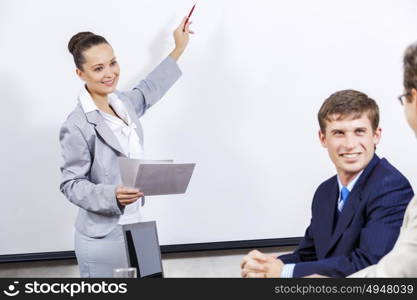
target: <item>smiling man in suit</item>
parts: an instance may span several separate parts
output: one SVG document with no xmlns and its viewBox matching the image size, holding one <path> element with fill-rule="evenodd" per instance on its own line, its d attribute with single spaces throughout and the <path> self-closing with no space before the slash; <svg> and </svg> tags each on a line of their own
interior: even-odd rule
<svg viewBox="0 0 417 300">
<path fill-rule="evenodd" d="M 243 259 L 241 266 L 243 277 L 301 277 L 315 273 L 335 277 L 344 277 L 377 262 L 391 250 L 398 236 L 406 207 L 413 196 L 413 191 L 407 179 L 385 159 L 381 159 L 374 153 L 381 136 L 381 129 L 379 125 L 379 109 L 375 101 L 362 93 L 351 89 L 334 93 L 323 104 L 318 114 L 320 128 L 319 137 L 322 146 L 327 149 L 329 156 L 336 168 L 337 174 L 324 182 L 318 187 L 313 198 L 311 222 L 307 229 L 304 237 L 295 252 L 276 258 L 254 250 Z"/>
</svg>

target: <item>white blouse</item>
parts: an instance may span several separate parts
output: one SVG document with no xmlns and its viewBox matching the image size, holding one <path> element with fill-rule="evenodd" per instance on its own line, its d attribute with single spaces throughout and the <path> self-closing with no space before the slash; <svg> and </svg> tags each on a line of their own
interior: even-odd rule
<svg viewBox="0 0 417 300">
<path fill-rule="evenodd" d="M 116 94 L 109 94 L 108 97 L 109 104 L 113 109 L 115 113 L 119 116 L 119 118 L 99 110 L 95 104 L 91 96 L 85 88 L 83 88 L 79 98 L 82 106 L 85 113 L 96 110 L 101 114 L 105 121 L 116 137 L 126 157 L 136 159 L 144 159 L 144 151 L 136 131 L 136 124 L 132 122 L 123 102 L 118 98 Z M 142 220 L 140 212 L 140 201 L 135 202 L 126 206 L 123 214 L 119 220 L 119 224 L 128 224 L 140 222 Z"/>
</svg>

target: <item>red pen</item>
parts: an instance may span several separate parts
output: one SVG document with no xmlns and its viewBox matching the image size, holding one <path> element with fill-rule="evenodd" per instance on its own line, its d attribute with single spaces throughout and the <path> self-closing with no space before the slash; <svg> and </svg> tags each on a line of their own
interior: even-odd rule
<svg viewBox="0 0 417 300">
<path fill-rule="evenodd" d="M 189 14 L 188 13 L 188 18 L 187 16 L 186 21 L 184 25 L 183 32 L 185 32 L 185 27 L 187 24 L 195 8 L 196 4 L 194 4 Z"/>
</svg>

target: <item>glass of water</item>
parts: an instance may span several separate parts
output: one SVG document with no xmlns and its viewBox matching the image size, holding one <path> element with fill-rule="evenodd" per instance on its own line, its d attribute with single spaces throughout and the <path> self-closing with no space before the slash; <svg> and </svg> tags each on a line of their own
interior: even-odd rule
<svg viewBox="0 0 417 300">
<path fill-rule="evenodd" d="M 122 268 L 114 269 L 113 273 L 113 277 L 116 278 L 137 278 L 137 272 L 136 268 L 132 267 L 130 268 Z"/>
</svg>

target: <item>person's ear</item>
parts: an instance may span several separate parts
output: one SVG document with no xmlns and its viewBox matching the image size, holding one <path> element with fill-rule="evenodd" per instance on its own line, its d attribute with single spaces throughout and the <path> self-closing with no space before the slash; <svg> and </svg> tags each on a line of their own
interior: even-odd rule
<svg viewBox="0 0 417 300">
<path fill-rule="evenodd" d="M 323 133 L 321 129 L 318 132 L 319 139 L 322 146 L 322 147 L 327 148 L 326 142 L 326 138 L 325 133 Z"/>
<path fill-rule="evenodd" d="M 378 145 L 380 141 L 382 133 L 382 130 L 379 126 L 374 132 L 374 143 L 376 148 L 376 145 Z"/>
<path fill-rule="evenodd" d="M 77 68 L 76 71 L 77 76 L 81 79 L 85 81 L 84 78 L 84 72 Z"/>
<path fill-rule="evenodd" d="M 412 88 L 410 92 L 410 99 L 413 104 L 414 102 L 414 105 L 417 105 L 417 90 L 414 88 Z"/>
</svg>

